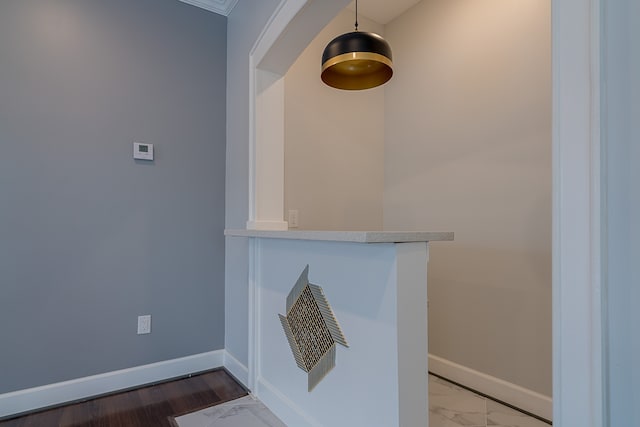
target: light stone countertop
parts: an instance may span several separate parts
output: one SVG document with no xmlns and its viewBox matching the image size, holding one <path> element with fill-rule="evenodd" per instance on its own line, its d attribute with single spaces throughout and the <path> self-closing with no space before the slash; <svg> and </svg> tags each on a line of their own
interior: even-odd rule
<svg viewBox="0 0 640 427">
<path fill-rule="evenodd" d="M 399 231 L 330 231 L 296 230 L 276 231 L 264 230 L 228 229 L 224 231 L 225 236 L 266 238 L 300 240 L 327 241 L 364 243 L 396 243 L 417 242 L 440 241 L 454 241 L 454 232 Z"/>
</svg>

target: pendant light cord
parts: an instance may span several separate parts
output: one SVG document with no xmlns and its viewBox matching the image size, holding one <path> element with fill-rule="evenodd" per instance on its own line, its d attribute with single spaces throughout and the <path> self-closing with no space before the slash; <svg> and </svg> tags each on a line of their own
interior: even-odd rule
<svg viewBox="0 0 640 427">
<path fill-rule="evenodd" d="M 355 31 L 358 31 L 358 0 L 356 0 L 355 3 Z"/>
</svg>

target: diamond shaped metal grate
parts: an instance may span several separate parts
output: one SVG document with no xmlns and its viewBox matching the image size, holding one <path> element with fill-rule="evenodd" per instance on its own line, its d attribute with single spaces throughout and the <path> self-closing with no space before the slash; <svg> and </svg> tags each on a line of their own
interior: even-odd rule
<svg viewBox="0 0 640 427">
<path fill-rule="evenodd" d="M 287 316 L 279 315 L 279 317 L 298 367 L 308 373 L 308 391 L 312 391 L 315 386 L 335 367 L 336 351 L 336 342 L 348 348 L 345 337 L 325 296 L 322 287 L 309 283 L 308 278 L 309 265 L 307 265 L 289 294 L 287 298 Z"/>
</svg>

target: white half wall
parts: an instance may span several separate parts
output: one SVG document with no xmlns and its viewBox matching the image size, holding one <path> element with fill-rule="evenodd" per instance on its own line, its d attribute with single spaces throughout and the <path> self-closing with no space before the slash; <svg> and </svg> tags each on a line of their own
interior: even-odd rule
<svg viewBox="0 0 640 427">
<path fill-rule="evenodd" d="M 426 306 L 428 246 L 426 242 L 369 244 L 342 242 L 256 238 L 251 242 L 255 249 L 252 279 L 254 308 L 253 349 L 254 364 L 249 369 L 253 393 L 289 426 L 368 426 L 403 427 L 424 426 L 428 424 Z M 307 264 L 309 268 L 309 281 L 321 287 L 349 344 L 348 348 L 338 346 L 335 367 L 311 392 L 307 391 L 307 374 L 298 368 L 278 316 L 286 313 L 288 294 Z"/>
<path fill-rule="evenodd" d="M 551 342 L 551 62 L 550 1 L 530 0 L 434 0 L 421 2 L 385 27 L 385 36 L 393 48 L 396 73 L 386 87 L 385 112 L 385 173 L 384 228 L 389 230 L 406 229 L 452 230 L 456 233 L 455 243 L 435 246 L 431 251 L 429 341 L 431 354 L 547 396 L 552 394 Z"/>
</svg>

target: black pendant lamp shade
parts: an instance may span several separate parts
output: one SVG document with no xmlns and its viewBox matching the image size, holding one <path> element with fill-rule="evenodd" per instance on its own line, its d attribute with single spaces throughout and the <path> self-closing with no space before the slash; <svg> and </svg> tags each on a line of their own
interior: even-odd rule
<svg viewBox="0 0 640 427">
<path fill-rule="evenodd" d="M 322 67 L 321 78 L 324 83 L 335 88 L 349 90 L 359 90 L 372 88 L 386 83 L 393 76 L 392 61 L 392 53 L 389 44 L 380 36 L 374 33 L 357 31 L 357 1 L 356 3 L 356 30 L 339 36 L 332 40 L 325 48 L 322 57 Z"/>
</svg>

